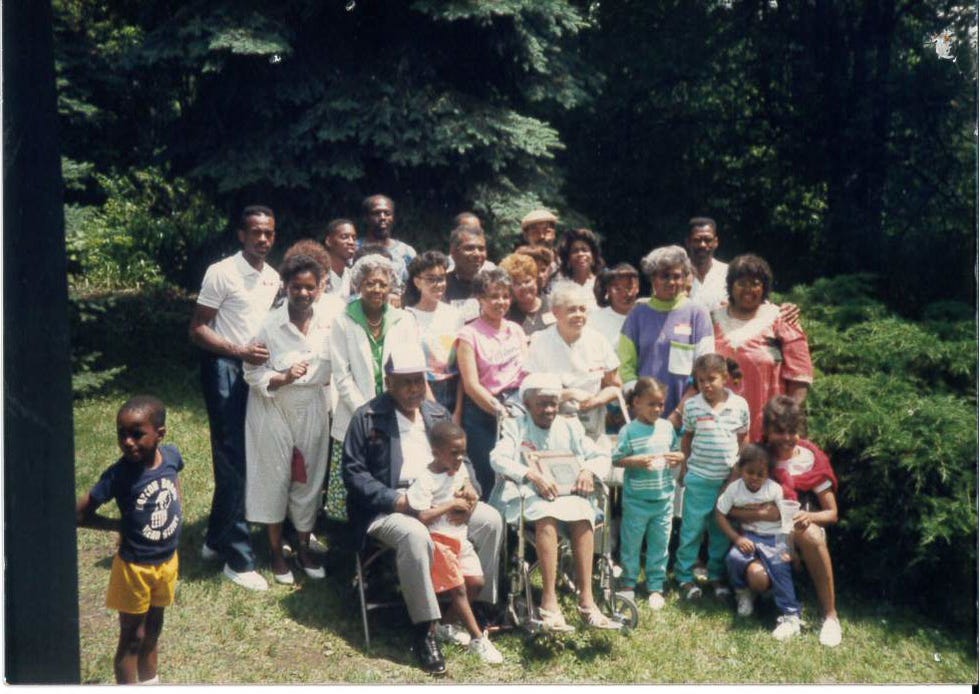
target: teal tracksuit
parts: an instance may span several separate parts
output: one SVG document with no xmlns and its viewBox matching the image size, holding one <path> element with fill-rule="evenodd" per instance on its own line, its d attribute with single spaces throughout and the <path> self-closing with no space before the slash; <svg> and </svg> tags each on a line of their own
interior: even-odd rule
<svg viewBox="0 0 980 694">
<path fill-rule="evenodd" d="M 665 580 L 671 529 L 674 488 L 674 474 L 668 465 L 660 469 L 625 468 L 624 472 L 623 493 L 623 514 L 620 529 L 620 559 L 623 570 L 619 583 L 625 590 L 634 588 L 639 578 L 640 558 L 644 538 L 647 544 L 645 570 L 647 589 L 652 592 L 662 592 Z M 676 447 L 677 437 L 670 423 L 660 418 L 653 426 L 636 420 L 620 429 L 616 450 L 612 455 L 613 462 L 635 455 L 663 454 Z"/>
</svg>

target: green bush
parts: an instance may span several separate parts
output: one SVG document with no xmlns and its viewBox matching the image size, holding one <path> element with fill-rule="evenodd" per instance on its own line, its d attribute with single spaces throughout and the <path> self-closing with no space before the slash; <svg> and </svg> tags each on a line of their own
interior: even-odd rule
<svg viewBox="0 0 980 694">
<path fill-rule="evenodd" d="M 204 196 L 183 179 L 169 177 L 159 168 L 134 169 L 124 176 L 95 174 L 94 179 L 106 200 L 99 206 L 66 205 L 66 239 L 72 288 L 84 292 L 127 289 L 159 288 L 168 282 L 184 285 L 189 280 L 185 275 L 193 255 L 209 239 L 220 235 L 226 226 L 226 221 Z"/>
<path fill-rule="evenodd" d="M 189 341 L 187 331 L 194 304 L 188 295 L 172 287 L 163 286 L 139 292 L 121 292 L 93 295 L 74 295 L 71 300 L 70 318 L 73 359 L 73 386 L 76 397 L 91 395 L 122 378 L 145 379 L 147 370 L 160 370 L 168 372 L 195 371 L 199 352 Z"/>
<path fill-rule="evenodd" d="M 864 275 L 821 280 L 808 287 L 798 287 L 785 298 L 801 305 L 817 375 L 808 404 L 809 436 L 827 451 L 839 476 L 841 521 L 830 537 L 838 582 L 869 597 L 918 604 L 955 625 L 975 630 L 977 593 L 977 479 L 976 328 L 971 308 L 952 302 L 927 307 L 918 323 L 892 315 L 872 295 L 874 279 Z"/>
</svg>

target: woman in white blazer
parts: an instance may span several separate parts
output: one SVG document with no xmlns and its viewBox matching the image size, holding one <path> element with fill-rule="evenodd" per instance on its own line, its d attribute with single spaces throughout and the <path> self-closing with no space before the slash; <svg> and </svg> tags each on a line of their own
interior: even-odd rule
<svg viewBox="0 0 980 694">
<path fill-rule="evenodd" d="M 384 391 L 384 365 L 394 344 L 420 344 L 421 339 L 416 321 L 410 313 L 387 304 L 388 295 L 395 282 L 394 268 L 390 260 L 378 254 L 369 254 L 358 260 L 351 270 L 351 286 L 358 295 L 337 318 L 331 331 L 330 346 L 333 390 L 337 393 L 331 428 L 331 454 L 326 506 L 327 517 L 347 521 L 345 505 L 346 495 L 340 476 L 341 453 L 344 438 L 353 413 L 359 407 Z"/>
</svg>

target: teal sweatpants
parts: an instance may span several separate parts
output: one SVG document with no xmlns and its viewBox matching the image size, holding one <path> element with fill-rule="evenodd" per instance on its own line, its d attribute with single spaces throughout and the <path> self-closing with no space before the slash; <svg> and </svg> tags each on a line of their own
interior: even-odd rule
<svg viewBox="0 0 980 694">
<path fill-rule="evenodd" d="M 651 500 L 634 496 L 624 491 L 623 502 L 623 512 L 620 529 L 620 558 L 623 571 L 619 583 L 622 588 L 634 588 L 638 580 L 642 545 L 645 537 L 647 546 L 645 567 L 646 583 L 647 589 L 652 592 L 662 592 L 665 580 L 672 520 L 673 502 L 673 494 L 662 499 Z"/>
<path fill-rule="evenodd" d="M 675 576 L 680 584 L 694 582 L 693 569 L 696 562 L 703 535 L 706 529 L 708 533 L 708 557 L 707 570 L 709 580 L 721 580 L 725 575 L 725 557 L 731 543 L 717 525 L 714 516 L 715 506 L 719 492 L 725 480 L 706 479 L 689 471 L 684 480 L 685 487 L 678 549 L 676 555 Z"/>
</svg>

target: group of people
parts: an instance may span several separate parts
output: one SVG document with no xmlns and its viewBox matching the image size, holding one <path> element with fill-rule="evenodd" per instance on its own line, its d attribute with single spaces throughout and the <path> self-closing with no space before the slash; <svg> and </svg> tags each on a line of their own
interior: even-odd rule
<svg viewBox="0 0 980 694">
<path fill-rule="evenodd" d="M 589 229 L 569 229 L 557 240 L 558 217 L 545 209 L 524 216 L 520 244 L 496 264 L 489 262 L 482 221 L 472 213 L 456 215 L 448 251 L 417 251 L 394 236 L 395 204 L 376 194 L 364 200 L 361 230 L 348 218 L 329 222 L 321 238 L 298 241 L 287 250 L 277 273 L 266 261 L 275 241 L 275 214 L 265 206 L 245 207 L 236 228 L 242 251 L 208 267 L 189 328 L 190 339 L 202 349 L 201 379 L 210 425 L 215 486 L 202 558 L 223 562 L 223 576 L 246 589 L 267 590 L 268 582 L 258 570 L 248 523 L 266 525 L 274 582 L 294 584 L 293 566 L 311 581 L 325 577 L 314 529 L 319 512 L 348 525 L 359 550 L 373 542 L 393 548 L 402 593 L 415 628 L 414 649 L 422 669 L 438 675 L 447 669 L 439 643 L 462 643 L 489 664 L 504 660 L 484 631 L 496 603 L 503 529 L 523 512 L 542 569 L 539 616 L 546 629 L 570 631 L 556 593 L 559 537 L 569 538 L 576 575 L 578 609 L 584 626 L 608 630 L 620 627 L 599 610 L 592 594 L 596 480 L 623 488 L 619 533 L 620 589 L 634 597 L 642 574 L 651 610 L 663 609 L 670 535 L 678 509 L 681 520 L 674 572 L 683 599 L 701 598 L 700 571 L 721 599 L 735 589 L 738 615 L 751 615 L 755 595 L 772 590 L 780 617 L 773 635 L 782 640 L 800 632 L 800 607 L 793 591 L 792 567 L 804 563 L 814 583 L 824 618 L 819 641 L 832 647 L 841 641 L 831 564 L 823 528 L 837 522 L 836 479 L 825 455 L 805 438 L 803 405 L 813 373 L 796 306 L 771 304 L 772 271 L 758 255 L 741 255 L 727 265 L 713 257 L 720 239 L 713 219 L 692 218 L 685 245 L 655 248 L 638 264 L 605 265 L 598 236 Z M 113 497 L 121 507 L 123 544 L 112 571 L 108 605 L 121 613 L 116 668 L 118 682 L 156 679 L 156 645 L 164 607 L 172 602 L 180 521 L 179 452 L 160 443 L 166 431 L 163 404 L 143 395 L 124 404 L 116 421 L 122 457 L 78 504 L 79 522 L 112 526 L 94 511 Z M 582 465 L 575 482 L 563 489 L 534 460 L 546 451 L 573 455 Z M 777 504 L 786 498 L 802 502 L 787 534 Z M 639 301 L 640 272 L 649 280 L 653 296 Z M 707 534 L 706 565 L 699 558 Z"/>
</svg>

